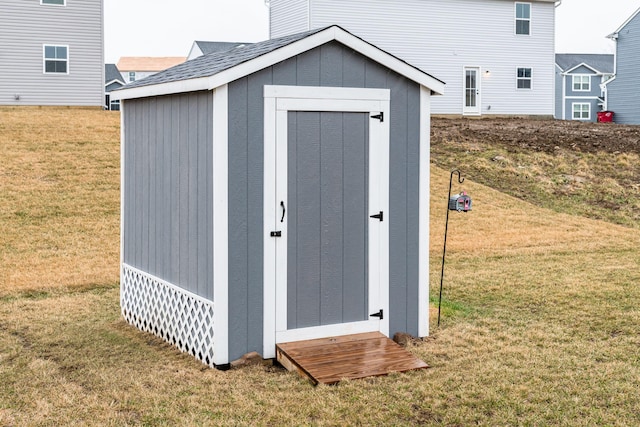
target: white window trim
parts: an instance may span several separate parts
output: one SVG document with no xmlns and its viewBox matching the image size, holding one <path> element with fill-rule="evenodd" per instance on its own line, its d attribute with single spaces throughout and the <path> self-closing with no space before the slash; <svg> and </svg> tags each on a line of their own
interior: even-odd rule
<svg viewBox="0 0 640 427">
<path fill-rule="evenodd" d="M 45 0 L 40 0 L 40 4 L 46 6 L 67 7 L 66 6 L 66 0 L 63 0 L 63 4 L 62 5 L 58 4 L 49 3 L 45 3 Z"/>
<path fill-rule="evenodd" d="M 591 104 L 589 103 L 577 102 L 570 104 L 572 105 L 571 110 L 572 117 L 570 118 L 573 120 L 587 121 L 591 120 Z M 574 114 L 575 114 L 575 107 L 578 106 L 584 106 L 585 104 L 588 108 L 587 109 L 587 113 L 588 113 L 587 117 L 582 117 L 576 118 Z M 580 112 L 582 115 L 582 110 Z"/>
<path fill-rule="evenodd" d="M 533 90 L 533 67 L 516 67 L 516 90 L 519 91 L 529 91 Z M 528 78 L 524 77 L 519 77 L 518 74 L 518 70 L 521 69 L 529 69 L 531 72 L 531 77 Z M 527 80 L 527 78 L 530 82 L 530 88 L 519 88 L 517 83 L 521 80 Z"/>
<path fill-rule="evenodd" d="M 533 16 L 532 9 L 532 4 L 528 2 L 515 2 L 514 5 L 514 34 L 517 36 L 531 36 L 532 32 L 532 14 Z M 524 21 L 525 19 L 517 17 L 517 5 L 519 5 L 520 4 L 525 4 L 529 6 L 529 17 L 527 20 L 529 23 L 529 32 L 526 34 L 521 34 L 517 33 L 517 24 L 520 20 Z"/>
<path fill-rule="evenodd" d="M 42 55 L 42 66 L 43 74 L 50 75 L 70 75 L 70 52 L 69 45 L 57 44 L 43 44 Z M 47 59 L 45 56 L 46 47 L 65 47 L 67 51 L 66 65 L 67 65 L 65 73 L 59 72 L 46 72 L 46 64 L 47 60 L 52 61 L 57 61 L 61 62 L 61 60 L 55 59 Z"/>
<path fill-rule="evenodd" d="M 591 76 L 587 74 L 574 74 L 576 75 L 572 75 L 572 91 L 575 92 L 590 92 L 591 90 Z M 584 82 L 581 80 L 586 77 L 587 79 L 588 77 L 588 82 L 587 89 L 582 89 Z M 581 79 L 580 84 L 580 89 L 576 89 L 576 78 L 578 77 Z"/>
</svg>

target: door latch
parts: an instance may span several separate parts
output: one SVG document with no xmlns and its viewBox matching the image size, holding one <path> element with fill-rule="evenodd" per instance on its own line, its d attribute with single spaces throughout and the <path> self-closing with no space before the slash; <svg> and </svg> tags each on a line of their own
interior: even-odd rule
<svg viewBox="0 0 640 427">
<path fill-rule="evenodd" d="M 380 309 L 380 311 L 376 313 L 368 315 L 370 316 L 368 317 L 377 317 L 381 320 L 383 320 L 383 309 Z"/>
<path fill-rule="evenodd" d="M 270 234 L 271 237 L 280 237 L 282 236 L 282 232 L 280 231 L 271 231 Z"/>
</svg>

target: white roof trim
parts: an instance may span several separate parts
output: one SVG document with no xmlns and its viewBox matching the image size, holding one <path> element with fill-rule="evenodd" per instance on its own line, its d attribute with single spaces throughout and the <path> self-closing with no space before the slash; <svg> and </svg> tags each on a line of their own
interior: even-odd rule
<svg viewBox="0 0 640 427">
<path fill-rule="evenodd" d="M 302 39 L 211 76 L 119 90 L 112 95 L 112 99 L 128 99 L 204 90 L 211 90 L 300 54 L 331 41 L 336 40 L 358 52 L 415 82 L 431 90 L 432 94 L 443 95 L 445 84 L 437 79 L 336 26 L 332 26 Z"/>
<path fill-rule="evenodd" d="M 114 79 L 110 81 L 105 83 L 105 87 L 117 82 L 117 83 L 121 83 L 124 86 L 126 83 L 123 81 L 119 79 Z"/>
<path fill-rule="evenodd" d="M 638 8 L 618 29 L 614 32 L 608 35 L 607 38 L 613 39 L 617 39 L 618 35 L 623 28 L 640 13 L 640 8 Z"/>
<path fill-rule="evenodd" d="M 568 74 L 577 69 L 583 66 L 593 71 L 593 72 L 598 75 L 611 74 L 613 73 L 606 73 L 602 72 L 587 64 L 583 62 L 563 72 L 563 74 Z"/>
<path fill-rule="evenodd" d="M 611 78 L 602 83 L 601 82 L 601 86 L 604 86 L 605 87 L 610 83 L 615 80 L 616 80 L 616 76 L 614 75 L 615 76 Z"/>
</svg>

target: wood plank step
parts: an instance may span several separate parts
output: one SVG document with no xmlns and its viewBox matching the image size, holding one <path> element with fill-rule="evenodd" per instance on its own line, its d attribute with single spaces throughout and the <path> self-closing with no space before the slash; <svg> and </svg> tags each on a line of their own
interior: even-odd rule
<svg viewBox="0 0 640 427">
<path fill-rule="evenodd" d="M 403 372 L 411 370 L 429 368 L 424 362 L 414 356 L 401 346 L 379 332 L 366 333 L 286 343 L 276 344 L 276 359 L 287 369 L 308 379 L 313 383 L 334 384 L 343 379 L 353 379 L 384 375 L 394 372 Z"/>
</svg>

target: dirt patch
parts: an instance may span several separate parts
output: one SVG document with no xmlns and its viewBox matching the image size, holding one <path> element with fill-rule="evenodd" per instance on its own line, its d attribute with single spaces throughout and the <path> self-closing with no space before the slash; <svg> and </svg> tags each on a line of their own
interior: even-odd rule
<svg viewBox="0 0 640 427">
<path fill-rule="evenodd" d="M 539 206 L 563 212 L 640 228 L 640 127 L 605 123 L 586 123 L 573 121 L 519 119 L 452 119 L 436 118 L 432 120 L 431 164 L 447 170 L 459 169 L 465 177 Z"/>
<path fill-rule="evenodd" d="M 453 119 L 433 118 L 432 123 L 432 144 L 437 144 L 448 141 L 468 142 L 472 144 L 479 141 L 490 144 L 497 143 L 509 147 L 549 153 L 553 153 L 559 149 L 564 149 L 590 153 L 602 152 L 615 153 L 633 153 L 640 154 L 640 126 L 634 126 L 605 123 L 589 123 L 574 121 L 518 119 Z"/>
</svg>

